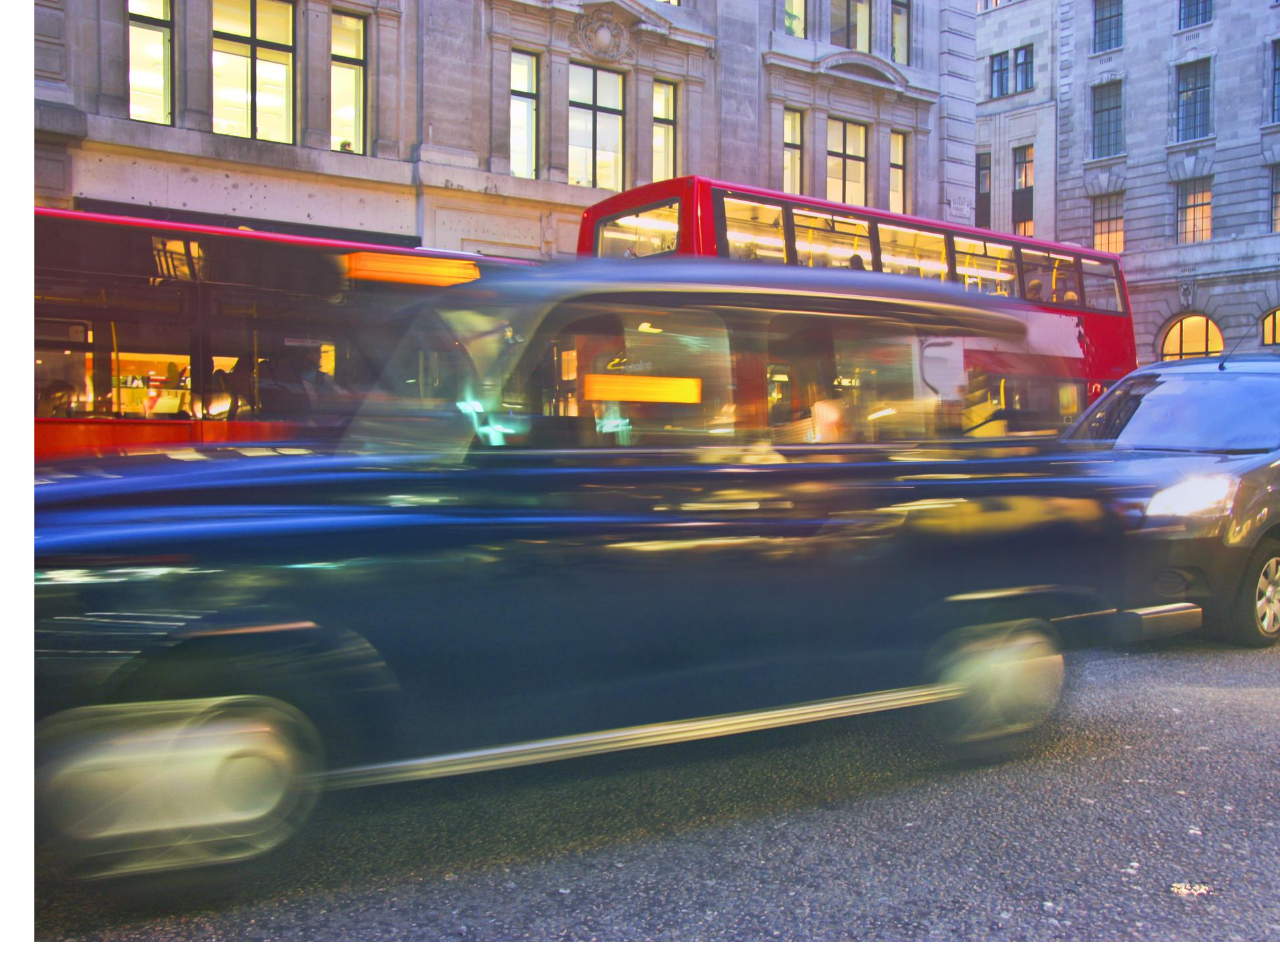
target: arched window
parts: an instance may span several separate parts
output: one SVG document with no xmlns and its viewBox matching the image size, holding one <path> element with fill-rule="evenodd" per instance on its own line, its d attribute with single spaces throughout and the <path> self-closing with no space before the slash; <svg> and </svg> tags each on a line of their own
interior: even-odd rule
<svg viewBox="0 0 1280 960">
<path fill-rule="evenodd" d="M 1220 329 L 1212 320 L 1203 315 L 1191 315 L 1178 320 L 1169 327 L 1163 338 L 1161 348 L 1161 360 L 1167 360 L 1218 355 L 1223 350 L 1223 339 Z"/>
<path fill-rule="evenodd" d="M 1280 308 L 1270 312 L 1262 318 L 1262 344 L 1267 345 L 1275 345 L 1280 344 Z"/>
</svg>

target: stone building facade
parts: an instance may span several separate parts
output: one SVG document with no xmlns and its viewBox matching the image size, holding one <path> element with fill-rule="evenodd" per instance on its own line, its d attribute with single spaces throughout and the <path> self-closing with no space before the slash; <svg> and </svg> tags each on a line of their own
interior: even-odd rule
<svg viewBox="0 0 1280 960">
<path fill-rule="evenodd" d="M 1280 294 L 1280 3 L 1269 0 L 978 0 L 978 60 L 1014 43 L 1031 42 L 1048 20 L 1057 64 L 1054 93 L 1058 142 L 1056 178 L 1037 168 L 1036 235 L 1123 253 L 1140 361 L 1204 351 L 1274 349 Z M 1014 96 L 1004 102 L 979 100 L 978 150 L 999 148 L 999 123 L 1030 122 Z M 1040 228 L 1041 187 L 1056 191 L 1056 219 L 1051 230 Z"/>
<path fill-rule="evenodd" d="M 1025 225 L 1030 213 L 1029 235 L 1056 240 L 1058 106 L 1057 101 L 1057 0 L 1022 0 L 1016 3 L 995 3 L 979 4 L 976 34 L 977 45 L 976 168 L 976 189 L 988 197 L 979 200 L 979 225 L 1007 233 L 1015 233 L 1015 219 Z M 1015 180 L 1015 155 L 1031 165 L 1031 187 L 1020 186 Z"/>
<path fill-rule="evenodd" d="M 825 196 L 826 120 L 831 116 L 867 125 L 868 205 L 888 206 L 890 131 L 907 134 L 906 193 L 910 213 L 973 222 L 974 0 L 869 0 L 871 49 L 862 52 L 831 42 L 839 0 L 603 0 L 252 0 L 35 0 L 36 203 L 203 219 L 496 254 L 549 258 L 573 256 L 580 211 L 613 191 L 573 182 L 570 136 L 574 76 L 620 74 L 621 160 L 623 189 L 652 181 L 655 84 L 674 94 L 675 171 L 782 189 L 784 110 L 803 112 L 802 192 Z M 258 77 L 285 76 L 271 103 L 261 85 L 236 107 L 255 119 L 238 135 L 227 134 L 225 79 L 240 48 Z M 344 55 L 361 77 L 358 133 L 336 149 L 338 78 Z M 520 93 L 536 133 L 531 168 L 513 169 L 513 103 Z M 163 106 L 139 106 L 146 50 L 154 51 L 155 76 L 164 78 Z M 362 46 L 339 49 L 336 30 L 355 18 Z M 513 57 L 532 67 L 521 91 L 513 90 Z M 282 119 L 274 135 L 259 135 L 271 110 Z M 891 37 L 905 25 L 906 53 L 891 50 Z"/>
</svg>

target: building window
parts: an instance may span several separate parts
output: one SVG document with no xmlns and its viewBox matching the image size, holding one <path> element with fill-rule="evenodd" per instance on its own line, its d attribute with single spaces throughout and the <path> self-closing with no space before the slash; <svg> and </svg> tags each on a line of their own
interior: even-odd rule
<svg viewBox="0 0 1280 960">
<path fill-rule="evenodd" d="M 787 34 L 794 37 L 806 38 L 806 11 L 807 0 L 784 0 L 784 27 Z"/>
<path fill-rule="evenodd" d="M 1162 339 L 1161 348 L 1161 360 L 1171 360 L 1219 355 L 1223 348 L 1223 339 L 1219 328 L 1214 321 L 1202 315 L 1192 315 L 1181 319 L 1172 324 Z"/>
<path fill-rule="evenodd" d="M 1094 33 L 1093 52 L 1100 52 L 1120 47 L 1123 42 L 1123 0 L 1094 0 Z"/>
<path fill-rule="evenodd" d="M 1271 118 L 1273 122 L 1280 122 L 1280 39 L 1272 42 L 1273 71 L 1272 76 L 1272 101 Z"/>
<path fill-rule="evenodd" d="M 513 50 L 511 54 L 510 125 L 510 169 L 513 176 L 534 180 L 538 175 L 538 57 L 532 54 Z"/>
<path fill-rule="evenodd" d="M 783 149 L 783 191 L 793 194 L 802 194 L 803 142 L 803 112 L 795 110 L 784 110 Z"/>
<path fill-rule="evenodd" d="M 1123 152 L 1123 116 L 1120 81 L 1093 87 L 1093 158 L 1103 158 L 1117 155 Z"/>
<path fill-rule="evenodd" d="M 1277 335 L 1280 334 L 1280 309 L 1271 312 L 1262 318 L 1262 343 L 1265 345 L 1275 345 L 1280 342 Z"/>
<path fill-rule="evenodd" d="M 857 205 L 866 205 L 866 148 L 867 128 L 863 124 L 828 118 L 827 131 L 827 199 Z"/>
<path fill-rule="evenodd" d="M 291 144 L 294 138 L 293 7 L 291 0 L 213 0 L 213 133 Z"/>
<path fill-rule="evenodd" d="M 991 182 L 991 153 L 981 153 L 976 155 L 976 199 L 975 222 L 976 226 L 989 229 L 991 225 L 990 208 Z"/>
<path fill-rule="evenodd" d="M 1093 248 L 1101 251 L 1117 253 L 1124 252 L 1124 229 L 1123 194 L 1115 193 L 1093 197 Z"/>
<path fill-rule="evenodd" d="M 1034 231 L 1034 145 L 1016 147 L 1013 152 L 1014 186 L 1012 198 L 1014 233 L 1021 236 L 1031 236 Z"/>
<path fill-rule="evenodd" d="M 1180 0 L 1179 23 L 1179 29 L 1185 29 L 1206 23 L 1212 19 L 1212 0 Z"/>
<path fill-rule="evenodd" d="M 1271 168 L 1271 232 L 1280 232 L 1280 165 Z"/>
<path fill-rule="evenodd" d="M 619 190 L 623 188 L 623 76 L 619 73 L 579 64 L 570 64 L 569 101 L 569 184 Z"/>
<path fill-rule="evenodd" d="M 891 15 L 891 58 L 893 62 L 907 66 L 910 62 L 909 52 L 910 48 L 910 7 L 909 0 L 893 0 Z"/>
<path fill-rule="evenodd" d="M 1210 240 L 1212 233 L 1211 203 L 1212 199 L 1211 178 L 1204 177 L 1178 183 L 1177 216 L 1177 243 L 1182 244 Z"/>
<path fill-rule="evenodd" d="M 163 124 L 172 124 L 172 12 L 170 0 L 128 0 L 129 35 L 128 44 L 129 115 L 134 120 Z"/>
<path fill-rule="evenodd" d="M 890 135 L 890 175 L 889 208 L 892 213 L 908 213 L 906 204 L 907 174 L 907 134 L 894 131 Z"/>
<path fill-rule="evenodd" d="M 1003 97 L 1009 93 L 1009 53 L 993 54 L 990 59 L 991 91 L 991 98 Z"/>
<path fill-rule="evenodd" d="M 1208 58 L 1188 64 L 1179 65 L 1177 69 L 1177 133 L 1179 142 L 1210 136 L 1210 68 Z"/>
<path fill-rule="evenodd" d="M 1014 54 L 1015 72 L 1015 92 L 1021 92 L 1033 89 L 1034 81 L 1033 47 L 1029 45 L 1016 49 Z"/>
<path fill-rule="evenodd" d="M 361 18 L 334 11 L 332 16 L 331 89 L 331 149 L 351 153 L 365 153 L 365 68 L 366 64 L 365 21 Z"/>
<path fill-rule="evenodd" d="M 862 52 L 870 52 L 870 0 L 831 0 L 831 25 L 830 38 L 832 44 Z"/>
<path fill-rule="evenodd" d="M 655 81 L 653 91 L 653 170 L 652 179 L 656 182 L 677 176 L 676 161 L 676 137 L 677 123 L 676 84 L 663 81 Z"/>
</svg>

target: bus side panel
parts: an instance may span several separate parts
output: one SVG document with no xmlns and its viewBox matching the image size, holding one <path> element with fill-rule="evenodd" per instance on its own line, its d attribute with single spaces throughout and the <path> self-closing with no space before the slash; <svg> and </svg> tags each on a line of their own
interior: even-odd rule
<svg viewBox="0 0 1280 960">
<path fill-rule="evenodd" d="M 680 254 L 712 256 L 716 256 L 716 222 L 711 185 L 708 181 L 694 178 L 690 182 L 685 200 L 686 210 L 679 248 Z"/>
<path fill-rule="evenodd" d="M 1116 381 L 1136 368 L 1136 348 L 1131 317 L 1115 315 L 1086 315 L 1079 319 L 1086 344 L 1084 359 L 1085 376 L 1091 380 L 1100 381 Z"/>
<path fill-rule="evenodd" d="M 192 444 L 195 440 L 195 421 L 165 421 L 86 419 L 36 418 L 34 422 L 34 453 L 37 461 L 91 453 L 104 450 L 143 446 Z"/>
<path fill-rule="evenodd" d="M 284 421 L 224 421 L 204 420 L 199 422 L 200 443 L 244 443 L 282 441 L 295 439 L 300 431 L 302 424 Z"/>
</svg>

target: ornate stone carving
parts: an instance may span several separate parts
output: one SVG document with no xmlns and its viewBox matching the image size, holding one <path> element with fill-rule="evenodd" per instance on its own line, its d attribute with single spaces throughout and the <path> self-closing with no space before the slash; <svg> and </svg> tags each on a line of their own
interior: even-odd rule
<svg viewBox="0 0 1280 960">
<path fill-rule="evenodd" d="M 580 15 L 576 18 L 569 36 L 570 45 L 589 57 L 609 62 L 616 62 L 626 59 L 635 59 L 636 55 L 630 28 L 620 20 L 613 11 L 601 7 L 591 12 Z"/>
</svg>

